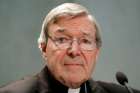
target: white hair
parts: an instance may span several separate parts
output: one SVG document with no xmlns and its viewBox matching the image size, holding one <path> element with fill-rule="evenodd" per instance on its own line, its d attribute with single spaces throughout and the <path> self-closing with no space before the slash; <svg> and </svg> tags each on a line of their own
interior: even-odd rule
<svg viewBox="0 0 140 93">
<path fill-rule="evenodd" d="M 41 31 L 40 35 L 38 39 L 38 44 L 41 51 L 42 51 L 41 44 L 47 44 L 47 38 L 49 37 L 46 37 L 46 33 L 49 31 L 47 31 L 48 27 L 48 24 L 53 21 L 55 20 L 60 16 L 66 16 L 70 15 L 74 16 L 78 15 L 82 13 L 84 13 L 88 16 L 89 20 L 90 20 L 95 24 L 97 32 L 96 30 L 96 32 L 97 46 L 100 47 L 101 45 L 101 39 L 100 35 L 99 31 L 100 33 L 100 29 L 99 25 L 96 20 L 95 17 L 90 14 L 89 14 L 88 10 L 84 7 L 78 4 L 72 3 L 66 3 L 62 4 L 51 10 L 45 18 L 43 22 Z"/>
</svg>

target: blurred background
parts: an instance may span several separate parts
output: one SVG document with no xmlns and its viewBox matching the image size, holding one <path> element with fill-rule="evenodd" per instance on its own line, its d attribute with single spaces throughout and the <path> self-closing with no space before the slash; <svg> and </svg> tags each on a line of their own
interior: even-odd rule
<svg viewBox="0 0 140 93">
<path fill-rule="evenodd" d="M 44 63 L 42 59 L 41 54 L 38 48 L 37 41 L 41 28 L 41 24 L 48 11 L 56 6 L 65 2 L 75 2 L 83 5 L 88 8 L 90 12 L 94 15 L 101 26 L 102 31 L 101 33 L 103 41 L 103 45 L 99 59 L 96 68 L 95 72 L 93 74 L 94 80 L 100 80 L 104 81 L 117 83 L 115 78 L 115 74 L 117 71 L 121 71 L 125 73 L 128 77 L 130 86 L 136 88 L 140 89 L 140 30 L 140 5 L 140 0 L 0 0 L 0 85 L 4 85 L 11 82 L 18 80 L 25 76 L 33 75 L 39 72 L 43 67 Z"/>
</svg>

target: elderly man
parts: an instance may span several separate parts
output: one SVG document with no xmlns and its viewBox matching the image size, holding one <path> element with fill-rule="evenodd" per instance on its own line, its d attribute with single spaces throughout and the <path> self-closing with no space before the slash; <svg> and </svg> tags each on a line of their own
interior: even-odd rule
<svg viewBox="0 0 140 93">
<path fill-rule="evenodd" d="M 127 93 L 127 89 L 124 87 L 115 84 L 102 82 L 100 81 L 94 81 L 91 79 L 91 75 L 95 67 L 96 63 L 100 51 L 101 43 L 102 45 L 100 34 L 100 29 L 98 24 L 94 17 L 88 12 L 86 8 L 78 4 L 70 3 L 65 3 L 50 11 L 46 17 L 43 23 L 41 32 L 40 36 L 38 40 L 39 47 L 46 64 L 44 68 L 40 73 L 35 76 L 23 79 L 10 84 L 4 87 L 0 88 L 0 93 Z M 139 91 L 133 90 L 136 93 L 140 93 Z"/>
</svg>

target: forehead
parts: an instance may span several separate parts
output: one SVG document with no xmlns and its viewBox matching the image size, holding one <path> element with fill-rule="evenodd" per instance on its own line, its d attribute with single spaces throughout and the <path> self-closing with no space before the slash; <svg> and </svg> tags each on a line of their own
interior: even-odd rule
<svg viewBox="0 0 140 93">
<path fill-rule="evenodd" d="M 60 17 L 55 21 L 54 22 L 49 24 L 48 29 L 49 33 L 67 33 L 82 34 L 91 35 L 95 35 L 96 29 L 95 24 L 90 20 L 89 19 L 87 15 L 82 15 L 78 16 L 73 16 L 75 17 L 71 16 L 64 16 Z"/>
</svg>

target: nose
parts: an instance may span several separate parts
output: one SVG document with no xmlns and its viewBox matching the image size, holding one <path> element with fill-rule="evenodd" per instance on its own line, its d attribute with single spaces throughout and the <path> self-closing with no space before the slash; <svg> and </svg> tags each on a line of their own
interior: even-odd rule
<svg viewBox="0 0 140 93">
<path fill-rule="evenodd" d="M 69 47 L 68 52 L 69 56 L 73 57 L 78 56 L 80 55 L 81 51 L 78 43 L 77 40 L 73 40 L 73 41 L 70 48 Z"/>
</svg>

